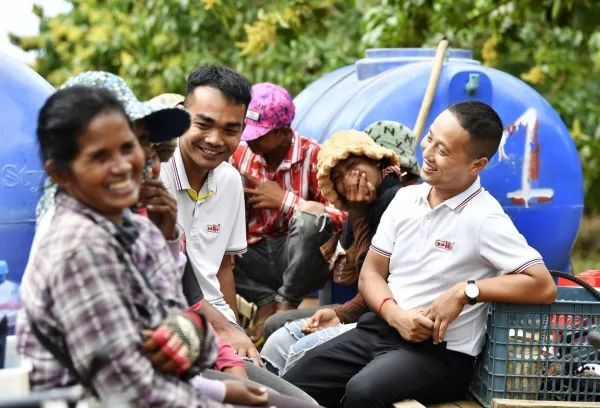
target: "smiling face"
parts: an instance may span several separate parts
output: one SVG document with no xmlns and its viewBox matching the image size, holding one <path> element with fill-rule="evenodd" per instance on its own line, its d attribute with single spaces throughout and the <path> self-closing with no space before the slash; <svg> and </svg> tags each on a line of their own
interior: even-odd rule
<svg viewBox="0 0 600 408">
<path fill-rule="evenodd" d="M 190 183 L 195 184 L 193 178 L 204 177 L 208 171 L 215 168 L 224 161 L 228 159 L 238 146 L 243 129 L 246 106 L 242 104 L 237 104 L 224 96 L 222 92 L 215 88 L 208 86 L 199 86 L 191 93 L 187 95 L 185 105 L 192 119 L 192 124 L 189 130 L 181 137 L 180 144 L 181 152 Z"/>
<path fill-rule="evenodd" d="M 469 153 L 470 135 L 459 123 L 455 116 L 447 110 L 437 117 L 426 136 L 421 140 L 421 147 L 423 154 L 423 163 L 420 174 L 423 181 L 431 185 L 437 193 L 441 193 L 444 200 L 460 193 L 470 186 L 487 162 L 487 158 L 474 158 Z"/>
<path fill-rule="evenodd" d="M 144 159 L 144 153 L 138 141 L 127 120 L 122 113 L 115 111 L 105 111 L 95 116 L 77 140 L 78 151 L 68 170 L 61 171 L 57 180 L 58 184 L 62 186 L 74 197 L 84 204 L 110 219 L 118 223 L 122 222 L 122 211 L 137 202 L 141 182 Z"/>
</svg>

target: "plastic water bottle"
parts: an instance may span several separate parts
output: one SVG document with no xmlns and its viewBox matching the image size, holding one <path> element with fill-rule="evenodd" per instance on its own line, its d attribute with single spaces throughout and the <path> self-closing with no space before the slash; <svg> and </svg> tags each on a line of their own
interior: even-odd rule
<svg viewBox="0 0 600 408">
<path fill-rule="evenodd" d="M 13 334 L 15 329 L 16 317 L 18 311 L 21 307 L 22 303 L 21 302 L 19 290 L 19 285 L 9 280 L 8 279 L 8 266 L 5 260 L 0 260 L 0 316 L 7 316 L 8 320 L 8 333 Z"/>
</svg>

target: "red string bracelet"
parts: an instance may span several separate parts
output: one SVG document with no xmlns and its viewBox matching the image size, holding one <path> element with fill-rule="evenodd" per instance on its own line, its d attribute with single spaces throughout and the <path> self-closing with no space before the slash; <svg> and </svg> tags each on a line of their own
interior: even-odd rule
<svg viewBox="0 0 600 408">
<path fill-rule="evenodd" d="M 389 297 L 385 297 L 381 302 L 378 309 L 378 313 L 381 317 L 381 311 L 383 306 L 386 302 L 390 300 L 394 302 L 397 306 L 397 303 L 395 299 L 391 296 L 387 296 Z"/>
</svg>

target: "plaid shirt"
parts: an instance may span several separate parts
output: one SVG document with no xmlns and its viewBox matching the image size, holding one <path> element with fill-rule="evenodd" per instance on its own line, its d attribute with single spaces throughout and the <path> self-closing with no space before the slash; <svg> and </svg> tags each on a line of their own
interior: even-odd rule
<svg viewBox="0 0 600 408">
<path fill-rule="evenodd" d="M 263 158 L 259 155 L 253 153 L 245 142 L 241 142 L 231 158 L 231 163 L 242 173 L 246 173 L 262 181 L 274 181 L 287 192 L 278 210 L 247 208 L 247 240 L 249 245 L 257 242 L 264 238 L 276 237 L 286 235 L 288 231 L 288 225 L 296 207 L 302 201 L 317 201 L 327 205 L 327 201 L 318 188 L 317 179 L 317 156 L 320 148 L 317 143 L 294 132 L 291 144 L 286 156 L 275 171 L 269 170 Z M 335 227 L 339 230 L 346 218 L 346 213 L 330 206 L 326 209 Z M 245 187 L 251 187 L 246 180 Z"/>
<path fill-rule="evenodd" d="M 163 375 L 154 369 L 148 356 L 140 351 L 142 329 L 155 327 L 170 314 L 187 307 L 180 284 L 181 274 L 159 230 L 146 218 L 131 214 L 131 222 L 118 226 L 65 193 L 56 195 L 56 212 L 52 222 L 52 228 L 41 241 L 33 266 L 34 273 L 26 274 L 21 287 L 25 313 L 20 313 L 17 324 L 17 346 L 20 355 L 32 361 L 34 368 L 30 376 L 31 386 L 37 390 L 63 386 L 74 381 L 70 373 L 43 348 L 32 333 L 28 319 L 34 321 L 42 333 L 60 349 L 67 350 L 75 368 L 80 375 L 88 373 L 94 357 L 101 351 L 106 360 L 93 377 L 93 386 L 102 398 L 119 395 L 134 401 L 136 406 L 200 407 L 219 407 L 223 405 L 203 397 L 189 384 L 173 376 Z M 211 364 L 206 360 L 198 364 Z"/>
</svg>

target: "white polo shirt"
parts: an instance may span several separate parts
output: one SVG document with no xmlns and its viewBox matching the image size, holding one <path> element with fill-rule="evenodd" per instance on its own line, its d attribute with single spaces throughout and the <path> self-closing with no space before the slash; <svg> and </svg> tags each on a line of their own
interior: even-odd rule
<svg viewBox="0 0 600 408">
<path fill-rule="evenodd" d="M 543 262 L 539 253 L 528 245 L 525 239 L 517 230 L 498 202 L 480 186 L 478 179 L 462 193 L 449 199 L 432 209 L 426 199 L 432 187 L 425 183 L 400 189 L 384 213 L 371 245 L 371 250 L 390 258 L 390 272 L 388 283 L 395 299 L 403 309 L 429 306 L 438 296 L 457 283 L 488 278 L 503 274 L 520 272 L 535 264 Z M 449 327 L 445 337 L 448 349 L 471 355 L 479 355 L 484 345 L 487 305 L 480 303 L 472 306 L 466 305 L 460 315 Z"/>
<path fill-rule="evenodd" d="M 178 147 L 170 161 L 162 164 L 160 177 L 169 192 L 176 198 L 178 209 L 177 219 L 186 236 L 186 249 L 196 277 L 206 300 L 221 312 L 230 322 L 236 322 L 235 315 L 223 297 L 217 277 L 217 273 L 224 255 L 236 255 L 245 253 L 247 248 L 244 197 L 241 177 L 238 171 L 225 161 L 208 173 L 207 179 L 198 193 L 198 201 L 192 200 L 187 191 L 190 187 L 180 150 Z"/>
</svg>

